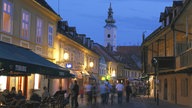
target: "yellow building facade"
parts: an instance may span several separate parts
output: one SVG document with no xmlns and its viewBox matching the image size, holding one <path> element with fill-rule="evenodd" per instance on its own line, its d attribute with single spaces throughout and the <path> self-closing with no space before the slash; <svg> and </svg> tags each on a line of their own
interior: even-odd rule
<svg viewBox="0 0 192 108">
<path fill-rule="evenodd" d="M 76 31 L 75 27 L 69 27 L 66 21 L 60 21 L 60 24 L 58 28 L 57 37 L 55 43 L 55 51 L 56 51 L 54 56 L 57 64 L 65 68 L 68 68 L 72 74 L 75 74 L 75 79 L 72 80 L 77 80 L 79 85 L 83 85 L 91 79 L 93 79 L 96 81 L 98 76 L 99 60 L 99 55 L 95 53 L 92 49 L 93 41 L 89 38 L 84 35 L 76 33 Z M 66 85 L 68 86 L 70 85 L 70 81 L 69 79 Z"/>
<path fill-rule="evenodd" d="M 51 61 L 54 61 L 54 52 L 55 48 L 54 47 L 54 43 L 56 35 L 57 23 L 57 22 L 62 19 L 52 10 L 47 7 L 45 2 L 40 2 L 36 0 L 1 0 L 0 3 L 1 12 L 0 17 L 0 39 L 1 41 L 32 50 L 32 51 L 41 56 Z M 8 89 L 10 90 L 14 85 L 16 88 L 16 90 L 22 90 L 25 96 L 29 97 L 30 95 L 30 91 L 31 89 L 35 89 L 39 91 L 39 93 L 41 93 L 44 86 L 48 86 L 49 79 L 44 75 L 36 74 L 32 74 L 29 76 L 18 76 L 14 77 L 10 76 L 0 76 L 0 90 Z M 2 82 L 3 79 L 3 84 Z"/>
</svg>

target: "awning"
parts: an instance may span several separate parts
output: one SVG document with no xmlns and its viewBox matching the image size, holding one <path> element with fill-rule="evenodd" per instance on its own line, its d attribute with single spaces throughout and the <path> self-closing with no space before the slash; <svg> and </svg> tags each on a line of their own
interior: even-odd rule
<svg viewBox="0 0 192 108">
<path fill-rule="evenodd" d="M 74 75 L 75 75 L 76 78 L 82 79 L 82 75 L 80 71 L 78 71 L 70 70 L 70 73 Z"/>
<path fill-rule="evenodd" d="M 81 72 L 83 73 L 82 74 L 85 76 L 89 76 L 90 74 L 85 70 Z"/>
<path fill-rule="evenodd" d="M 19 73 L 17 72 L 24 74 L 37 73 L 45 75 L 55 76 L 64 77 L 70 77 L 74 75 L 70 74 L 69 70 L 66 69 L 62 67 L 47 60 L 39 55 L 28 49 L 11 44 L 3 42 L 0 41 L 0 75 L 14 75 L 14 73 Z"/>
</svg>

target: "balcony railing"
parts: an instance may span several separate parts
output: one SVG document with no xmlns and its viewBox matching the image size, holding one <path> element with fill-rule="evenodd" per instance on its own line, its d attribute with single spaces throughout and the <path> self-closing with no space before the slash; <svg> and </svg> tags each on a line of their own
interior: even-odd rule
<svg viewBox="0 0 192 108">
<path fill-rule="evenodd" d="M 162 72 L 166 70 L 171 70 L 175 69 L 176 65 L 175 67 L 175 61 L 176 63 L 175 58 L 176 57 L 156 57 L 156 58 L 158 61 L 158 67 L 157 71 L 160 72 Z M 152 64 L 147 64 L 147 70 L 146 70 L 148 74 L 153 73 L 154 73 L 154 66 L 153 68 Z"/>
<path fill-rule="evenodd" d="M 192 66 L 192 48 L 183 53 L 179 56 L 177 57 L 177 61 L 179 61 L 177 64 L 177 68 L 189 67 Z"/>
</svg>

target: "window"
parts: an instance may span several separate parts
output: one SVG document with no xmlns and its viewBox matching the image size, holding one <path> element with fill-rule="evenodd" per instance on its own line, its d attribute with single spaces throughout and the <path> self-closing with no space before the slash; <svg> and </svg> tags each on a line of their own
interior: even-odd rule
<svg viewBox="0 0 192 108">
<path fill-rule="evenodd" d="M 12 4 L 6 0 L 4 0 L 3 3 L 3 16 L 2 20 L 3 24 L 2 22 L 3 26 L 2 24 L 2 29 L 4 32 L 11 33 L 12 31 Z"/>
<path fill-rule="evenodd" d="M 108 34 L 108 38 L 110 38 L 110 34 Z"/>
<path fill-rule="evenodd" d="M 34 77 L 34 89 L 39 89 L 40 87 L 40 75 L 39 74 L 35 74 Z"/>
<path fill-rule="evenodd" d="M 27 40 L 29 40 L 29 38 L 30 32 L 29 34 L 30 28 L 30 16 L 29 12 L 28 12 L 24 10 L 22 12 L 22 23 L 21 34 L 21 38 Z"/>
<path fill-rule="evenodd" d="M 185 96 L 184 97 L 188 96 L 188 79 L 186 78 L 184 79 L 182 79 L 181 82 L 181 96 Z"/>
<path fill-rule="evenodd" d="M 41 44 L 42 42 L 42 19 L 38 18 L 37 19 L 37 23 L 36 27 L 37 25 L 36 30 L 36 43 Z"/>
<path fill-rule="evenodd" d="M 53 45 L 53 27 L 54 26 L 50 25 L 48 27 L 48 44 L 51 48 Z"/>
<path fill-rule="evenodd" d="M 0 76 L 0 92 L 1 92 L 6 89 L 7 80 L 7 76 Z"/>
</svg>

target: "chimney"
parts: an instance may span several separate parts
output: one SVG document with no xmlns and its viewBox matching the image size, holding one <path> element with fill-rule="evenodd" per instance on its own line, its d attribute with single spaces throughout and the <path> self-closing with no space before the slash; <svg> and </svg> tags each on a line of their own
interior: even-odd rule
<svg viewBox="0 0 192 108">
<path fill-rule="evenodd" d="M 90 38 L 88 36 L 86 39 L 86 44 L 89 49 L 90 46 Z"/>
<path fill-rule="evenodd" d="M 93 49 L 93 47 L 94 41 L 92 40 L 90 40 L 90 48 Z"/>
</svg>

